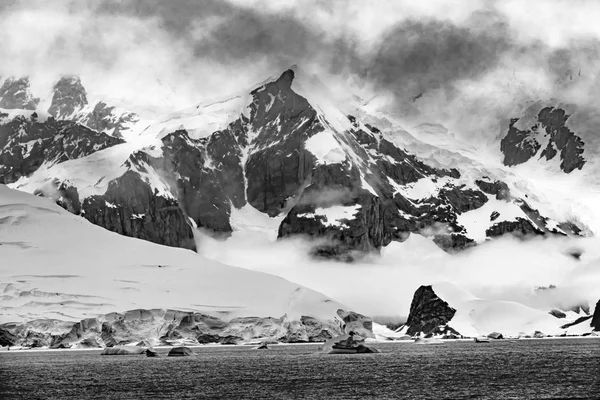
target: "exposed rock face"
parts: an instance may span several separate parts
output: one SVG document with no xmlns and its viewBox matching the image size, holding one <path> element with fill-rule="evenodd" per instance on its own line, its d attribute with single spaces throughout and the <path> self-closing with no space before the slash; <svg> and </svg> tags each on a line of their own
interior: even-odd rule
<svg viewBox="0 0 600 400">
<path fill-rule="evenodd" d="M 486 237 L 497 237 L 502 236 L 508 233 L 512 234 L 516 236 L 522 237 L 534 235 L 542 235 L 545 233 L 539 229 L 528 220 L 521 218 L 517 218 L 516 221 L 503 221 L 495 224 L 486 230 Z"/>
<path fill-rule="evenodd" d="M 31 93 L 29 78 L 25 77 L 20 78 L 8 77 L 4 82 L 0 88 L 0 108 L 9 109 L 18 109 L 35 110 L 40 100 L 39 98 L 35 98 Z"/>
<path fill-rule="evenodd" d="M 231 206 L 239 208 L 246 204 L 244 189 L 244 177 L 241 162 L 241 150 L 232 132 L 237 127 L 233 125 L 228 129 L 221 132 L 217 132 L 206 139 L 196 140 L 191 139 L 186 131 L 178 131 L 165 137 L 163 143 L 164 165 L 160 167 L 174 174 L 173 180 L 177 182 L 177 196 L 184 212 L 199 226 L 218 232 L 231 232 L 232 228 L 229 221 Z"/>
<path fill-rule="evenodd" d="M 349 131 L 335 133 L 329 124 L 305 98 L 295 93 L 292 87 L 294 72 L 290 70 L 283 73 L 280 78 L 264 85 L 251 92 L 250 112 L 231 122 L 227 128 L 202 139 L 192 139 L 188 132 L 181 130 L 165 136 L 163 142 L 162 170 L 172 172 L 172 178 L 177 184 L 177 198 L 184 212 L 199 226 L 226 234 L 232 230 L 230 219 L 232 207 L 241 208 L 247 203 L 270 216 L 286 215 L 277 232 L 280 239 L 297 234 L 317 239 L 314 255 L 350 260 L 358 253 L 376 252 L 393 240 L 405 240 L 410 232 L 420 232 L 433 225 L 443 225 L 444 229 L 435 229 L 430 235 L 444 248 L 462 248 L 472 245 L 473 240 L 465 236 L 464 228 L 457 223 L 457 215 L 481 207 L 488 199 L 480 190 L 452 184 L 451 180 L 461 177 L 458 171 L 432 168 L 388 141 L 376 127 L 364 125 L 353 116 L 348 116 Z M 436 195 L 417 201 L 407 198 L 399 188 L 413 184 L 424 177 L 450 180 Z M 333 163 L 320 161 L 312 152 L 310 142 L 322 138 L 334 142 L 339 156 L 347 160 Z M 347 218 L 338 219 L 327 215 L 340 208 Z"/>
<path fill-rule="evenodd" d="M 323 131 L 324 127 L 317 118 L 317 114 L 307 100 L 293 91 L 291 87 L 295 72 L 288 70 L 277 80 L 257 89 L 251 93 L 253 97 L 246 138 L 254 151 L 249 156 L 245 166 L 248 182 L 247 195 L 249 203 L 259 210 L 273 216 L 277 215 L 285 207 L 287 199 L 295 195 L 310 177 L 310 172 L 314 164 L 314 157 L 303 148 L 304 142 L 316 133 Z M 249 138 L 248 132 L 254 132 L 255 137 Z"/>
<path fill-rule="evenodd" d="M 478 187 L 484 192 L 488 194 L 493 195 L 499 200 L 510 200 L 511 197 L 509 188 L 507 184 L 501 181 L 497 181 L 491 182 L 484 180 L 476 180 L 475 182 Z"/>
<path fill-rule="evenodd" d="M 16 335 L 12 333 L 7 329 L 3 328 L 0 328 L 0 346 L 14 346 L 16 342 L 17 343 L 18 339 Z"/>
<path fill-rule="evenodd" d="M 44 163 L 48 166 L 69 160 L 86 156 L 100 150 L 122 143 L 122 140 L 100 133 L 91 130 L 81 125 L 67 121 L 60 121 L 50 118 L 44 122 L 39 122 L 35 113 L 31 117 L 19 116 L 3 124 L 0 114 L 0 183 L 8 184 L 17 181 L 20 177 L 29 175 L 35 171 Z"/>
<path fill-rule="evenodd" d="M 549 313 L 551 315 L 552 315 L 557 318 L 561 319 L 566 318 L 566 314 L 565 313 L 561 311 L 556 309 L 552 309 Z"/>
<path fill-rule="evenodd" d="M 413 336 L 421 333 L 427 336 L 433 334 L 438 334 L 442 332 L 450 320 L 454 317 L 456 310 L 450 306 L 447 302 L 439 298 L 431 286 L 420 286 L 415 293 L 412 301 L 406 326 L 408 326 L 407 334 Z"/>
<path fill-rule="evenodd" d="M 76 76 L 62 76 L 54 86 L 52 102 L 50 108 L 48 109 L 48 113 L 58 119 L 68 119 L 72 117 L 84 107 L 88 104 L 87 93 L 81 82 L 80 78 Z"/>
<path fill-rule="evenodd" d="M 392 241 L 403 241 L 412 233 L 424 235 L 446 251 L 452 252 L 475 245 L 474 235 L 459 223 L 459 215 L 481 208 L 494 195 L 498 200 L 518 202 L 524 217 L 505 221 L 500 213 L 491 214 L 487 236 L 542 234 L 578 234 L 577 226 L 550 222 L 521 200 L 512 198 L 505 183 L 483 178 L 469 182 L 455 169 L 434 168 L 392 142 L 393 138 L 359 117 L 325 112 L 318 97 L 315 105 L 294 90 L 295 71 L 287 70 L 277 79 L 260 86 L 249 94 L 249 104 L 237 114 L 227 115 L 228 124 L 202 138 L 195 138 L 191 132 L 180 130 L 164 135 L 159 145 L 133 151 L 119 176 L 110 183 L 107 192 L 101 195 L 82 194 L 82 188 L 67 180 L 54 182 L 51 192 L 40 187 L 35 192 L 51 197 L 66 209 L 112 231 L 166 245 L 193 248 L 189 219 L 195 225 L 226 236 L 234 229 L 231 218 L 234 211 L 248 205 L 271 217 L 282 217 L 277 237 L 303 236 L 313 240 L 312 255 L 350 261 L 367 253 L 377 252 Z M 138 120 L 134 114 L 100 103 L 90 108 L 81 80 L 76 77 L 62 77 L 56 85 L 50 113 L 57 116 L 40 125 L 32 118 L 19 117 L 0 126 L 0 147 L 4 139 L 4 151 L 0 151 L 0 179 L 8 184 L 36 170 L 42 163 L 51 164 L 86 155 L 121 142 L 116 137 Z M 550 111 L 539 116 L 546 130 L 557 127 L 552 135 L 562 150 L 563 137 L 571 137 L 558 127 L 560 116 Z M 63 151 L 53 142 L 73 142 L 78 151 Z M 44 128 L 44 141 L 38 143 L 33 131 Z M 101 133 L 94 136 L 82 124 Z M 56 177 L 51 175 L 44 179 L 45 186 Z M 89 138 L 81 150 L 82 137 Z M 79 123 L 55 120 L 65 118 Z"/>
<path fill-rule="evenodd" d="M 594 331 L 600 331 L 600 300 L 599 300 L 596 305 L 594 314 L 590 324 Z"/>
<path fill-rule="evenodd" d="M 174 247 L 180 247 L 195 250 L 195 243 L 191 226 L 179 206 L 178 202 L 173 198 L 153 192 L 149 184 L 144 181 L 138 172 L 127 171 L 124 175 L 110 182 L 106 193 L 102 195 L 96 195 L 86 198 L 81 205 L 82 215 L 91 222 L 114 232 L 127 236 L 146 240 L 156 243 Z"/>
<path fill-rule="evenodd" d="M 526 162 L 539 152 L 542 146 L 541 141 L 548 141 L 538 158 L 550 160 L 559 154 L 560 160 L 560 167 L 565 173 L 569 173 L 576 169 L 582 169 L 585 162 L 583 155 L 584 149 L 584 142 L 565 125 L 569 117 L 563 109 L 551 107 L 547 107 L 538 112 L 537 123 L 527 130 L 523 131 L 514 127 L 519 118 L 512 119 L 506 136 L 501 142 L 501 150 L 504 155 L 504 164 L 510 166 L 516 165 Z"/>
<path fill-rule="evenodd" d="M 75 76 L 62 76 L 54 87 L 52 103 L 48 110 L 49 114 L 60 120 L 70 120 L 78 123 L 98 132 L 102 132 L 115 137 L 121 137 L 124 130 L 131 128 L 134 124 L 140 120 L 138 115 L 130 111 L 111 106 L 102 101 L 98 102 L 94 106 L 88 105 L 87 94 L 85 89 L 79 77 Z"/>
<path fill-rule="evenodd" d="M 84 112 L 77 116 L 77 121 L 82 124 L 98 132 L 103 132 L 115 137 L 122 137 L 122 131 L 130 128 L 141 119 L 138 115 L 130 111 L 117 109 L 116 107 L 107 105 L 105 102 L 100 101 L 90 110 L 84 110 Z"/>
</svg>

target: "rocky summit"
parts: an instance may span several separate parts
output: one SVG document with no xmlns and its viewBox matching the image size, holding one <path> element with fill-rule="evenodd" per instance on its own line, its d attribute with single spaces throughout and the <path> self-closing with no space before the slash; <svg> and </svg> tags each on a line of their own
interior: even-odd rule
<svg viewBox="0 0 600 400">
<path fill-rule="evenodd" d="M 55 84 L 48 118 L 41 121 L 36 113 L 18 115 L 0 114 L 0 169 L 3 181 L 18 189 L 50 197 L 70 211 L 114 232 L 170 246 L 194 249 L 193 230 L 197 227 L 226 238 L 234 231 L 233 214 L 248 207 L 279 223 L 275 234 L 279 239 L 302 237 L 311 240 L 313 256 L 349 261 L 378 251 L 393 241 L 404 241 L 411 233 L 426 236 L 445 251 L 456 252 L 509 233 L 520 237 L 551 235 L 583 235 L 587 231 L 581 221 L 544 215 L 537 209 L 537 193 L 531 196 L 490 169 L 457 163 L 445 166 L 421 156 L 418 146 L 403 145 L 396 134 L 403 129 L 356 106 L 351 113 L 327 97 L 318 78 L 293 68 L 240 95 L 215 103 L 201 104 L 187 111 L 149 122 L 141 121 L 136 114 L 107 105 L 104 101 L 90 107 L 82 80 L 66 75 Z M 584 166 L 582 143 L 564 123 L 569 117 L 561 109 L 547 108 L 539 112 L 537 123 L 527 131 L 517 129 L 514 119 L 501 145 L 507 166 L 525 162 L 541 148 L 537 131 L 545 130 L 547 139 L 543 156 L 549 159 L 559 156 L 565 173 Z M 207 118 L 221 122 L 191 126 Z"/>
</svg>

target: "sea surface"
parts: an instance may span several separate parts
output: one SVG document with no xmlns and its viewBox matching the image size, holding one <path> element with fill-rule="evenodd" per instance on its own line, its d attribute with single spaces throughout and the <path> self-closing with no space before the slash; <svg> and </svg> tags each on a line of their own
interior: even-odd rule
<svg viewBox="0 0 600 400">
<path fill-rule="evenodd" d="M 148 358 L 144 355 L 103 356 L 96 350 L 0 352 L 0 399 L 140 399 L 163 398 L 186 399 L 356 399 L 365 398 L 388 399 L 600 399 L 600 339 L 546 339 L 542 340 L 499 340 L 488 344 L 460 341 L 434 345 L 424 345 L 409 343 L 377 343 L 372 346 L 382 350 L 381 354 L 343 355 L 327 355 L 318 353 L 318 345 L 275 345 L 269 350 L 254 350 L 249 346 L 194 347 L 195 357 L 167 358 Z M 158 349 L 162 357 L 169 349 Z"/>
</svg>

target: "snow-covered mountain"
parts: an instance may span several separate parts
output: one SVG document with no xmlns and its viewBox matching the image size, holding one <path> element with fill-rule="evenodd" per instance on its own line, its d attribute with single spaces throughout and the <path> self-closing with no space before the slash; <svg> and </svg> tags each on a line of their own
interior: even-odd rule
<svg viewBox="0 0 600 400">
<path fill-rule="evenodd" d="M 29 195 L 0 186 L 0 220 L 3 304 L 0 337 L 29 345 L 68 346 L 80 343 L 114 344 L 149 339 L 154 343 L 180 340 L 224 342 L 266 337 L 287 341 L 322 340 L 343 330 L 343 325 L 358 318 L 337 310 L 345 307 L 316 292 L 272 276 L 222 265 L 196 254 L 195 228 L 226 239 L 234 230 L 267 231 L 272 239 L 299 237 L 310 240 L 312 256 L 350 261 L 420 234 L 451 254 L 506 234 L 521 236 L 586 236 L 600 229 L 600 217 L 594 208 L 600 191 L 595 175 L 595 142 L 569 118 L 560 104 L 536 104 L 511 120 L 492 150 L 465 142 L 438 121 L 413 118 L 415 110 L 393 112 L 386 99 L 367 95 L 351 80 L 334 94 L 319 78 L 294 67 L 251 88 L 150 120 L 141 120 L 135 113 L 100 102 L 91 107 L 82 81 L 76 77 L 61 77 L 54 86 L 49 108 L 43 111 L 26 78 L 3 80 L 0 100 L 0 182 Z M 457 295 L 462 289 L 436 285 L 431 298 L 440 296 L 455 311 L 442 307 L 443 322 L 434 320 L 433 331 L 443 325 L 469 337 L 502 327 L 505 334 L 516 336 L 532 327 L 550 334 L 584 332 L 582 326 L 564 328 L 576 317 L 559 321 L 547 312 L 516 303 Z M 418 316 L 416 324 L 409 317 L 408 334 L 427 333 Z M 497 324 L 495 318 L 511 318 L 512 325 Z"/>
<path fill-rule="evenodd" d="M 192 228 L 198 227 L 227 236 L 234 228 L 231 215 L 248 206 L 276 221 L 277 237 L 303 236 L 316 240 L 313 254 L 352 261 L 355 254 L 377 251 L 394 240 L 402 241 L 411 233 L 424 235 L 449 252 L 459 250 L 507 233 L 522 235 L 589 235 L 584 206 L 566 210 L 567 198 L 547 195 L 534 181 L 518 175 L 500 163 L 486 162 L 475 148 L 459 142 L 437 122 L 423 123 L 406 131 L 397 115 L 387 113 L 374 99 L 364 100 L 354 94 L 341 104 L 318 78 L 296 68 L 222 101 L 209 102 L 148 122 L 127 118 L 111 128 L 90 123 L 85 90 L 78 78 L 64 77 L 56 84 L 50 114 L 96 130 L 94 154 L 80 153 L 58 163 L 43 157 L 33 167 L 5 182 L 14 188 L 51 197 L 96 224 L 118 233 L 176 247 L 192 248 Z M 3 121 L 4 136 L 15 136 L 16 124 L 8 115 Z M 115 140 L 103 146 L 104 134 L 113 139 L 117 131 L 126 141 Z M 507 142 L 512 143 L 513 124 L 501 146 L 506 155 Z M 551 142 L 564 149 L 560 134 Z M 25 165 L 31 157 L 22 157 Z"/>
<path fill-rule="evenodd" d="M 110 106 L 103 101 L 99 101 L 94 105 L 89 105 L 86 91 L 79 77 L 75 76 L 63 76 L 58 80 L 53 89 L 52 102 L 47 112 L 58 120 L 68 120 L 77 122 L 98 132 L 105 133 L 111 136 L 117 137 L 121 137 L 121 132 L 130 129 L 141 120 L 138 115 L 128 110 L 118 107 Z"/>
<path fill-rule="evenodd" d="M 16 345 L 69 347 L 87 339 L 102 345 L 137 342 L 145 339 L 157 343 L 178 339 L 221 342 L 268 338 L 285 341 L 301 341 L 324 340 L 342 332 L 345 318 L 356 318 L 357 314 L 337 311 L 346 307 L 323 295 L 275 276 L 220 264 L 187 250 L 171 248 L 111 233 L 67 212 L 48 199 L 13 190 L 0 184 L 0 290 L 2 302 L 0 312 L 0 345 Z"/>
</svg>

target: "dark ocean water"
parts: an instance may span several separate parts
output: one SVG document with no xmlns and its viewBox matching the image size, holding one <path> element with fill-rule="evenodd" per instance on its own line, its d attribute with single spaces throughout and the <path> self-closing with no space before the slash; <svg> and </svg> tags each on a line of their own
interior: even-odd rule
<svg viewBox="0 0 600 400">
<path fill-rule="evenodd" d="M 22 352 L 0 352 L 0 399 L 137 399 L 160 398 L 193 399 L 280 399 L 297 398 L 320 399 L 356 399 L 361 398 L 402 399 L 600 399 L 600 339 L 565 339 L 553 340 L 498 341 L 488 344 L 478 344 L 470 342 L 455 342 L 438 345 L 396 344 L 377 344 L 373 346 L 382 350 L 382 354 L 346 355 L 325 355 L 317 353 L 318 345 L 275 346 L 270 350 L 254 350 L 245 346 L 204 347 L 194 349 L 195 357 L 171 358 L 148 358 L 144 356 L 99 356 L 100 351 Z M 162 356 L 169 350 L 159 349 Z"/>
</svg>

